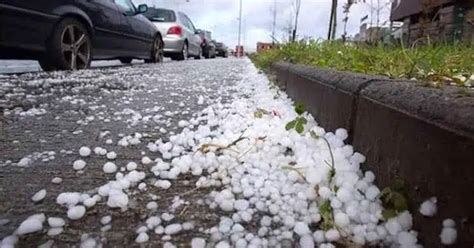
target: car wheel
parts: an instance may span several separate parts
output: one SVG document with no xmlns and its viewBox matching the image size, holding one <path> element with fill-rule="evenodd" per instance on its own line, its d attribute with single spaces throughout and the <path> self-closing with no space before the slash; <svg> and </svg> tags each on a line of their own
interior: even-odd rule
<svg viewBox="0 0 474 248">
<path fill-rule="evenodd" d="M 194 59 L 199 60 L 202 58 L 202 50 L 200 47 L 199 54 L 198 55 L 194 57 Z"/>
<path fill-rule="evenodd" d="M 65 18 L 57 24 L 50 37 L 47 43 L 47 53 L 50 57 L 42 62 L 45 66 L 46 69 L 73 70 L 84 69 L 89 67 L 91 62 L 91 41 L 90 36 L 85 26 L 75 19 L 69 18 Z"/>
<path fill-rule="evenodd" d="M 161 38 L 161 36 L 157 36 L 154 41 L 151 53 L 150 59 L 147 59 L 146 58 L 145 63 L 159 63 L 163 62 L 164 55 L 163 48 L 163 42 Z"/>
<path fill-rule="evenodd" d="M 119 59 L 122 64 L 131 64 L 132 60 L 132 58 L 121 58 Z"/>
<path fill-rule="evenodd" d="M 178 60 L 185 60 L 187 59 L 189 55 L 188 50 L 188 44 L 185 42 L 183 46 L 183 48 L 181 52 L 181 53 L 178 54 L 177 59 Z"/>
</svg>

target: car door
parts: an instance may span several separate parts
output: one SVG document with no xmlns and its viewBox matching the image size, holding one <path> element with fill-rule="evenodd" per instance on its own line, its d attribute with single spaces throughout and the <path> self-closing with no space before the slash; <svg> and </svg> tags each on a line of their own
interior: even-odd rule
<svg viewBox="0 0 474 248">
<path fill-rule="evenodd" d="M 113 1 L 114 0 L 94 0 L 92 1 L 77 1 L 78 6 L 88 14 L 93 23 L 95 33 L 93 43 L 93 55 L 95 59 L 108 58 L 116 56 L 116 52 L 122 50 L 121 43 L 122 36 L 119 31 L 120 30 L 121 20 L 117 7 Z"/>
<path fill-rule="evenodd" d="M 201 40 L 199 36 L 199 34 L 196 34 L 196 30 L 192 23 L 187 16 L 183 13 L 179 13 L 181 23 L 183 24 L 185 32 L 186 32 L 186 37 L 188 38 L 189 48 L 189 53 L 193 55 L 195 55 L 199 54 Z"/>
<path fill-rule="evenodd" d="M 201 47 L 202 40 L 190 18 L 186 15 L 184 15 L 187 20 L 189 26 L 190 26 L 192 38 L 193 38 L 193 41 L 196 51 L 195 55 L 199 54 Z"/>
<path fill-rule="evenodd" d="M 61 1 L 53 0 L 37 0 L 33 1 L 29 0 L 0 0 L 0 44 L 4 45 L 13 44 L 19 47 L 30 50 L 36 50 L 40 51 L 44 46 L 44 44 L 54 26 L 54 24 L 60 17 L 52 13 L 52 11 L 64 4 L 70 4 L 73 0 L 65 0 Z"/>
<path fill-rule="evenodd" d="M 137 50 L 138 54 L 137 56 L 144 57 L 148 57 L 150 54 L 152 48 L 154 37 L 157 31 L 157 29 L 147 18 L 140 14 L 136 15 L 130 16 L 124 16 L 127 20 L 129 24 L 130 30 L 129 34 L 133 40 L 136 45 Z"/>
<path fill-rule="evenodd" d="M 152 27 L 146 24 L 147 21 L 145 17 L 141 15 L 136 15 L 136 10 L 134 4 L 129 0 L 114 0 L 121 14 L 121 32 L 124 39 L 123 44 L 124 44 L 124 48 L 123 52 L 124 56 L 144 57 L 149 55 L 151 50 L 151 46 L 153 41 L 153 32 L 150 28 Z"/>
</svg>

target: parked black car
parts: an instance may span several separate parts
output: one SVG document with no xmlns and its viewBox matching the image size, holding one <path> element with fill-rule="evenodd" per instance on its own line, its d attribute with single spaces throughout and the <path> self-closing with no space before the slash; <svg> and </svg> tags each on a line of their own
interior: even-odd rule
<svg viewBox="0 0 474 248">
<path fill-rule="evenodd" d="M 216 42 L 215 45 L 216 43 L 216 56 L 219 56 L 227 58 L 228 56 L 228 48 L 224 43 L 220 42 Z"/>
<path fill-rule="evenodd" d="M 3 0 L 0 4 L 0 59 L 37 59 L 44 70 L 60 70 L 81 69 L 89 67 L 91 60 L 114 59 L 119 59 L 124 63 L 130 63 L 133 58 L 143 59 L 150 63 L 161 62 L 163 58 L 163 43 L 162 36 L 153 24 L 141 14 L 147 11 L 147 5 L 141 5 L 137 7 L 129 0 Z"/>
<path fill-rule="evenodd" d="M 208 59 L 211 58 L 215 58 L 216 56 L 216 46 L 213 40 L 212 39 L 211 33 L 210 31 L 202 30 L 198 30 L 199 35 L 200 34 L 202 41 L 201 45 L 202 51 L 203 56 Z"/>
</svg>

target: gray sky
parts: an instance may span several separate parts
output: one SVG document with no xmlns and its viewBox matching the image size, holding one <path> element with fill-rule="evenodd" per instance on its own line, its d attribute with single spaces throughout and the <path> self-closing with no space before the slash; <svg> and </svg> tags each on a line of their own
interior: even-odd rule
<svg viewBox="0 0 474 248">
<path fill-rule="evenodd" d="M 228 46 L 233 48 L 237 44 L 238 36 L 238 26 L 239 0 L 188 0 L 144 0 L 134 0 L 135 3 L 145 3 L 159 7 L 163 7 L 179 9 L 185 13 L 190 17 L 197 28 L 208 30 L 212 31 L 214 39 L 225 42 Z M 274 5 L 274 0 L 243 0 L 242 31 L 242 42 L 245 46 L 245 49 L 251 51 L 255 50 L 257 41 L 271 42 L 272 18 L 272 9 Z M 326 38 L 327 34 L 331 3 L 331 0 L 301 0 L 301 6 L 298 31 L 298 37 Z M 285 30 L 289 23 L 294 11 L 292 5 L 293 0 L 276 0 L 277 16 L 277 28 L 276 36 L 279 40 L 287 39 L 288 35 Z M 371 12 L 370 4 L 371 0 L 366 0 L 367 3 L 356 4 L 351 8 L 347 30 L 349 35 L 353 35 L 359 32 L 360 19 Z M 388 6 L 389 0 L 380 0 L 381 11 L 379 21 L 382 23 L 388 20 L 390 10 Z M 342 7 L 345 0 L 339 0 L 338 9 L 338 22 L 337 33 L 339 37 L 343 32 L 343 18 Z M 374 9 L 373 14 L 373 22 L 375 25 L 376 19 L 376 12 Z M 372 0 L 373 4 L 372 6 L 376 7 L 377 0 Z"/>
</svg>

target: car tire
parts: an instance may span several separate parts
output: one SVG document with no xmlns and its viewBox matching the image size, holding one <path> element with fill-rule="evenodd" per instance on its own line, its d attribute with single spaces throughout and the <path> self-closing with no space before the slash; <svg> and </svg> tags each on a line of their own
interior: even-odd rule
<svg viewBox="0 0 474 248">
<path fill-rule="evenodd" d="M 200 48 L 199 53 L 198 55 L 193 58 L 196 60 L 200 60 L 202 57 L 202 48 L 201 50 Z"/>
<path fill-rule="evenodd" d="M 189 50 L 188 45 L 185 41 L 184 45 L 183 43 L 183 47 L 182 51 L 176 56 L 176 59 L 181 61 L 184 60 L 188 59 L 189 53 L 188 54 Z"/>
<path fill-rule="evenodd" d="M 92 45 L 90 35 L 86 27 L 79 21 L 73 18 L 65 18 L 56 25 L 46 44 L 46 52 L 49 56 L 49 58 L 42 59 L 41 62 L 44 66 L 44 69 L 51 70 L 72 70 L 85 69 L 89 67 L 92 59 Z"/>
<path fill-rule="evenodd" d="M 163 42 L 163 41 L 160 35 L 157 35 L 154 40 L 150 57 L 150 59 L 145 59 L 145 63 L 162 63 L 164 59 Z"/>
<path fill-rule="evenodd" d="M 131 58 L 121 58 L 119 59 L 122 64 L 131 64 L 131 63 L 133 59 Z"/>
</svg>

